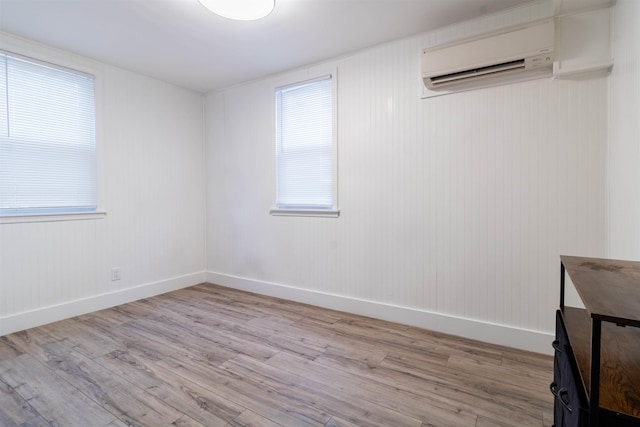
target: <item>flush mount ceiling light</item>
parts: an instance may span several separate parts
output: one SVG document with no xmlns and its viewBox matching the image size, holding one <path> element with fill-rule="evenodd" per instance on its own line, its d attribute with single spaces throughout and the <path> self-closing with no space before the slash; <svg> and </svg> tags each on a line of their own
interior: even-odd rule
<svg viewBox="0 0 640 427">
<path fill-rule="evenodd" d="M 230 19 L 239 20 L 256 20 L 267 16 L 274 8 L 275 4 L 275 0 L 198 0 L 204 7 L 216 14 Z"/>
</svg>

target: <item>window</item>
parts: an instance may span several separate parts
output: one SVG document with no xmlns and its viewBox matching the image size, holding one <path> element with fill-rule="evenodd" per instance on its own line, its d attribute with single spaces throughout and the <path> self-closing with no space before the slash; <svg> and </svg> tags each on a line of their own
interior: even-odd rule
<svg viewBox="0 0 640 427">
<path fill-rule="evenodd" d="M 334 115 L 334 89 L 332 75 L 280 88 L 275 90 L 276 106 L 276 208 L 271 211 L 275 214 L 318 215 L 337 216 L 336 201 L 336 154 Z"/>
<path fill-rule="evenodd" d="M 94 78 L 90 75 L 16 55 L 0 52 L 0 215 L 23 215 L 51 213 L 95 212 L 97 205 L 97 189 L 95 121 Z"/>
</svg>

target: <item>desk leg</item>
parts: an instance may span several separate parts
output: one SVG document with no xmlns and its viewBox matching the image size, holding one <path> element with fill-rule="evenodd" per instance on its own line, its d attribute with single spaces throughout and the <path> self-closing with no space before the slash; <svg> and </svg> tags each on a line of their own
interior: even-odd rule
<svg viewBox="0 0 640 427">
<path fill-rule="evenodd" d="M 565 299 L 565 268 L 562 262 L 561 263 L 561 267 L 560 271 L 561 275 L 560 280 L 560 309 L 564 311 Z"/>
<path fill-rule="evenodd" d="M 601 320 L 592 319 L 591 350 L 590 375 L 589 426 L 591 427 L 595 427 L 599 426 L 599 405 L 600 377 L 601 343 Z"/>
</svg>

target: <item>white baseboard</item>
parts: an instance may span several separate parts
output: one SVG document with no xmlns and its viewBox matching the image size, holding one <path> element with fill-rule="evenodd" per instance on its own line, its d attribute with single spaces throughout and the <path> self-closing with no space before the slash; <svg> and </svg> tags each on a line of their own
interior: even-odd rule
<svg viewBox="0 0 640 427">
<path fill-rule="evenodd" d="M 481 341 L 544 354 L 552 354 L 551 343 L 554 339 L 552 334 L 458 317 L 405 307 L 364 300 L 272 283 L 212 272 L 207 272 L 207 278 L 208 282 L 228 287 L 332 309 L 422 328 L 434 331 Z"/>
<path fill-rule="evenodd" d="M 351 313 L 418 327 L 434 331 L 545 354 L 552 354 L 551 342 L 553 338 L 553 334 L 474 320 L 405 307 L 364 300 L 272 283 L 212 272 L 200 272 L 144 284 L 129 288 L 6 316 L 0 318 L 0 336 L 76 316 L 195 285 L 204 282 L 210 282 L 224 286 Z"/>
<path fill-rule="evenodd" d="M 85 298 L 14 314 L 0 318 L 0 336 L 72 317 L 81 315 L 137 300 L 153 296 L 205 282 L 206 276 L 205 271 L 176 277 L 160 281 L 138 285 L 130 288 L 118 290 Z"/>
</svg>

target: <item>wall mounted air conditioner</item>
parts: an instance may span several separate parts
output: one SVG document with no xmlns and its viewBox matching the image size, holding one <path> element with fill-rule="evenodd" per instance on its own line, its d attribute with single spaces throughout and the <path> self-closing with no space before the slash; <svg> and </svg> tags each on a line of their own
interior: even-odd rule
<svg viewBox="0 0 640 427">
<path fill-rule="evenodd" d="M 526 24 L 501 30 L 475 37 L 422 50 L 422 76 L 425 87 L 430 91 L 456 91 L 551 75 L 553 62 L 554 40 L 554 21 L 550 19 Z"/>
</svg>

